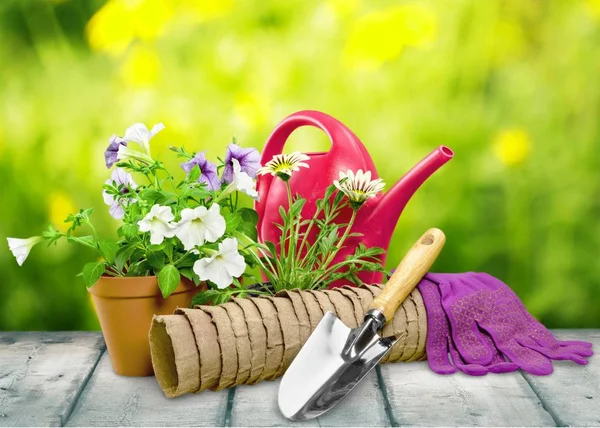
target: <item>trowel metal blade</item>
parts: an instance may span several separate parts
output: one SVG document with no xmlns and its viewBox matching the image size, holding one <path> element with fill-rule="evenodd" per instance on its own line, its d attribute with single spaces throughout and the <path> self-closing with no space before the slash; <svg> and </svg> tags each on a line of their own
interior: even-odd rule
<svg viewBox="0 0 600 428">
<path fill-rule="evenodd" d="M 350 329 L 332 313 L 328 311 L 284 374 L 280 385 L 278 397 L 279 407 L 283 415 L 289 419 L 297 421 L 311 419 L 323 414 L 342 400 L 379 362 L 395 342 L 394 338 L 382 338 L 375 331 L 363 334 L 358 342 L 352 339 L 363 329 Z M 354 348 L 359 347 L 358 352 L 348 352 L 348 346 L 350 342 L 354 343 Z"/>
</svg>

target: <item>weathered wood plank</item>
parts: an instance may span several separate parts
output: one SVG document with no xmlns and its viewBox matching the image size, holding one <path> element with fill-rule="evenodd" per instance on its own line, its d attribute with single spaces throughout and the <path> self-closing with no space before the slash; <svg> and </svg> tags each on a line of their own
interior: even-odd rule
<svg viewBox="0 0 600 428">
<path fill-rule="evenodd" d="M 124 377 L 117 375 L 112 371 L 108 355 L 104 354 L 75 407 L 67 423 L 70 426 L 222 426 L 225 420 L 228 392 L 224 390 L 218 392 L 206 391 L 199 394 L 190 394 L 172 399 L 165 398 L 154 377 Z"/>
<path fill-rule="evenodd" d="M 560 340 L 579 340 L 592 342 L 597 355 L 591 356 L 589 365 L 581 366 L 569 361 L 560 361 L 554 362 L 554 373 L 548 376 L 536 376 L 523 374 L 544 405 L 560 426 L 600 426 L 600 355 L 600 330 L 558 330 L 553 332 Z"/>
<path fill-rule="evenodd" d="M 0 332 L 0 426 L 60 426 L 65 422 L 77 398 L 105 348 L 104 342 L 100 333 L 86 332 Z"/>
<path fill-rule="evenodd" d="M 368 426 L 389 426 L 389 420 L 385 411 L 384 402 L 382 392 L 379 388 L 376 373 L 373 371 L 347 396 L 345 400 L 323 416 L 311 421 L 295 422 L 290 421 L 281 415 L 277 402 L 277 398 L 280 381 L 264 382 L 251 386 L 240 386 L 236 388 L 231 415 L 231 426 Z"/>
<path fill-rule="evenodd" d="M 460 373 L 449 375 L 439 375 L 432 372 L 425 362 L 385 364 L 380 367 L 394 421 L 401 426 L 411 425 L 428 426 L 554 426 L 554 422 L 550 414 L 545 411 L 539 399 L 519 373 L 493 374 L 481 377 L 473 377 Z"/>
</svg>

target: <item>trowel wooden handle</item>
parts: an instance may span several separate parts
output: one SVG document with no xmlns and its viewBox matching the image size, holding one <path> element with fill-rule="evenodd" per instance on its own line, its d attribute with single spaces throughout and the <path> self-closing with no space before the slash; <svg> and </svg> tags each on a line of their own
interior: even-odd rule
<svg viewBox="0 0 600 428">
<path fill-rule="evenodd" d="M 398 307 L 412 291 L 422 278 L 429 270 L 438 256 L 445 243 L 445 234 L 440 230 L 436 228 L 432 228 L 425 232 L 413 246 L 402 260 L 380 294 L 372 302 L 370 309 L 376 309 L 383 313 L 387 322 L 391 321 Z"/>
</svg>

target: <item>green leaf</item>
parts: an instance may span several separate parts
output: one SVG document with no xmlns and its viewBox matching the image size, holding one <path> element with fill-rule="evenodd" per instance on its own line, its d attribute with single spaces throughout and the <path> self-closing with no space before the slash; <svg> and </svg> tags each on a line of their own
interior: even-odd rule
<svg viewBox="0 0 600 428">
<path fill-rule="evenodd" d="M 335 206 L 339 205 L 339 204 L 345 196 L 346 195 L 342 192 L 338 192 L 335 196 L 333 205 Z"/>
<path fill-rule="evenodd" d="M 251 223 L 255 225 L 258 223 L 259 217 L 257 212 L 253 209 L 244 207 L 237 210 L 237 211 L 241 216 L 244 221 L 247 222 Z"/>
<path fill-rule="evenodd" d="M 202 282 L 198 276 L 193 270 L 192 268 L 183 268 L 181 269 L 180 270 L 180 274 L 184 277 L 194 282 L 195 285 L 197 286 Z"/>
<path fill-rule="evenodd" d="M 179 284 L 180 280 L 180 274 L 178 270 L 175 266 L 170 264 L 165 266 L 158 274 L 158 284 L 162 294 L 164 298 L 166 298 L 173 293 Z"/>
<path fill-rule="evenodd" d="M 271 254 L 271 258 L 276 258 L 278 254 L 277 251 L 276 247 L 274 243 L 270 241 L 266 241 L 265 244 L 270 252 Z"/>
<path fill-rule="evenodd" d="M 291 208 L 290 211 L 292 218 L 298 217 L 300 214 L 307 200 L 303 198 L 299 198 L 293 203 Z"/>
<path fill-rule="evenodd" d="M 334 186 L 333 184 L 328 186 L 324 195 L 324 201 L 329 201 L 329 200 L 333 194 L 337 189 L 335 185 Z M 343 182 L 343 181 L 344 180 L 340 181 Z"/>
<path fill-rule="evenodd" d="M 146 201 L 150 204 L 152 205 L 156 203 L 161 199 L 163 198 L 163 195 L 161 191 L 153 189 L 147 189 L 140 193 L 139 195 L 141 199 Z"/>
<path fill-rule="evenodd" d="M 105 262 L 91 262 L 84 265 L 82 273 L 83 278 L 85 283 L 88 288 L 95 284 L 99 279 L 105 271 Z"/>
<path fill-rule="evenodd" d="M 126 245 L 118 249 L 115 255 L 115 263 L 119 271 L 122 271 L 124 266 L 129 260 L 134 251 L 136 250 L 137 242 L 133 242 Z"/>
<path fill-rule="evenodd" d="M 200 292 L 193 297 L 190 306 L 193 307 L 197 305 L 205 305 L 213 303 L 214 300 L 220 300 L 220 296 L 221 292 L 220 290 L 206 290 L 201 292 Z"/>
<path fill-rule="evenodd" d="M 165 240 L 165 245 L 163 249 L 164 253 L 166 254 L 169 261 L 172 261 L 173 259 L 173 243 L 170 241 Z"/>
<path fill-rule="evenodd" d="M 164 240 L 159 244 L 151 244 L 148 246 L 149 250 L 154 251 L 161 251 L 165 248 L 166 244 L 166 241 Z"/>
<path fill-rule="evenodd" d="M 148 262 L 156 271 L 160 271 L 164 266 L 164 264 L 165 254 L 161 251 L 149 251 L 147 254 L 147 258 Z"/>
<path fill-rule="evenodd" d="M 228 213 L 224 215 L 224 216 L 226 223 L 226 233 L 231 233 L 235 232 L 242 223 L 243 219 L 241 214 L 237 212 L 233 212 L 235 213 Z"/>
<path fill-rule="evenodd" d="M 193 254 L 187 254 L 182 260 L 177 263 L 177 266 L 180 268 L 192 267 L 197 259 L 197 256 Z M 183 256 L 178 254 L 175 258 L 176 259 L 177 259 Z"/>
<path fill-rule="evenodd" d="M 279 213 L 281 217 L 284 222 L 284 226 L 287 222 L 287 213 L 282 205 L 281 207 L 280 205 L 279 209 Z"/>
<path fill-rule="evenodd" d="M 124 224 L 124 225 L 120 227 L 118 231 L 119 235 L 123 237 L 128 240 L 132 239 L 134 237 L 138 234 L 139 230 L 137 225 L 135 224 Z"/>
<path fill-rule="evenodd" d="M 258 234 L 256 225 L 252 223 L 247 222 L 243 221 L 236 230 L 242 233 L 255 242 L 258 240 Z"/>
<path fill-rule="evenodd" d="M 192 307 L 196 305 L 217 305 L 225 303 L 233 297 L 234 293 L 235 289 L 208 289 L 197 294 L 193 297 L 191 304 Z M 235 293 L 238 297 L 243 297 L 246 293 L 245 291 L 242 293 Z"/>
<path fill-rule="evenodd" d="M 318 241 L 319 249 L 321 254 L 328 254 L 332 251 L 335 244 L 338 239 L 338 230 L 337 226 L 333 226 L 330 232 L 325 236 L 321 237 Z"/>
<path fill-rule="evenodd" d="M 98 242 L 98 248 L 103 258 L 110 264 L 114 263 L 116 253 L 119 248 L 118 244 L 112 241 L 106 240 L 102 240 Z"/>
<path fill-rule="evenodd" d="M 195 165 L 190 171 L 187 176 L 187 181 L 190 183 L 196 182 L 200 179 L 201 171 L 198 165 Z"/>
<path fill-rule="evenodd" d="M 96 250 L 97 249 L 96 244 L 94 237 L 90 235 L 91 236 L 84 236 L 80 237 L 70 236 L 67 238 L 68 242 L 76 243 L 92 248 Z"/>
<path fill-rule="evenodd" d="M 130 266 L 125 276 L 128 277 L 135 277 L 153 275 L 153 269 L 151 265 L 145 260 L 144 261 L 138 262 L 131 265 Z"/>
<path fill-rule="evenodd" d="M 180 269 L 180 271 L 181 276 L 182 276 L 192 281 L 195 274 L 191 268 L 184 268 Z"/>
<path fill-rule="evenodd" d="M 207 198 L 210 194 L 205 185 L 204 186 L 200 186 L 191 191 L 190 196 L 191 197 L 197 201 L 200 202 Z"/>
<path fill-rule="evenodd" d="M 136 247 L 132 254 L 130 256 L 128 261 L 131 264 L 135 263 L 145 258 L 146 258 L 146 252 L 142 249 L 138 247 Z"/>
</svg>

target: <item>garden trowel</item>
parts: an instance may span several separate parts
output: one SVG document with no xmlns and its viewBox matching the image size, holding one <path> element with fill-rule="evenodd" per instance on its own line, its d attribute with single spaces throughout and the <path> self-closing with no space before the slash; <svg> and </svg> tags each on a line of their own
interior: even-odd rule
<svg viewBox="0 0 600 428">
<path fill-rule="evenodd" d="M 353 329 L 349 328 L 331 312 L 326 313 L 285 373 L 280 384 L 278 397 L 279 407 L 283 415 L 289 419 L 297 421 L 311 419 L 323 414 L 338 403 L 371 371 L 397 341 L 397 337 L 382 337 L 378 333 L 387 322 L 391 321 L 397 309 L 431 267 L 445 243 L 445 235 L 440 229 L 430 229 L 416 242 L 403 259 L 381 292 L 372 302 L 361 326 Z"/>
</svg>

